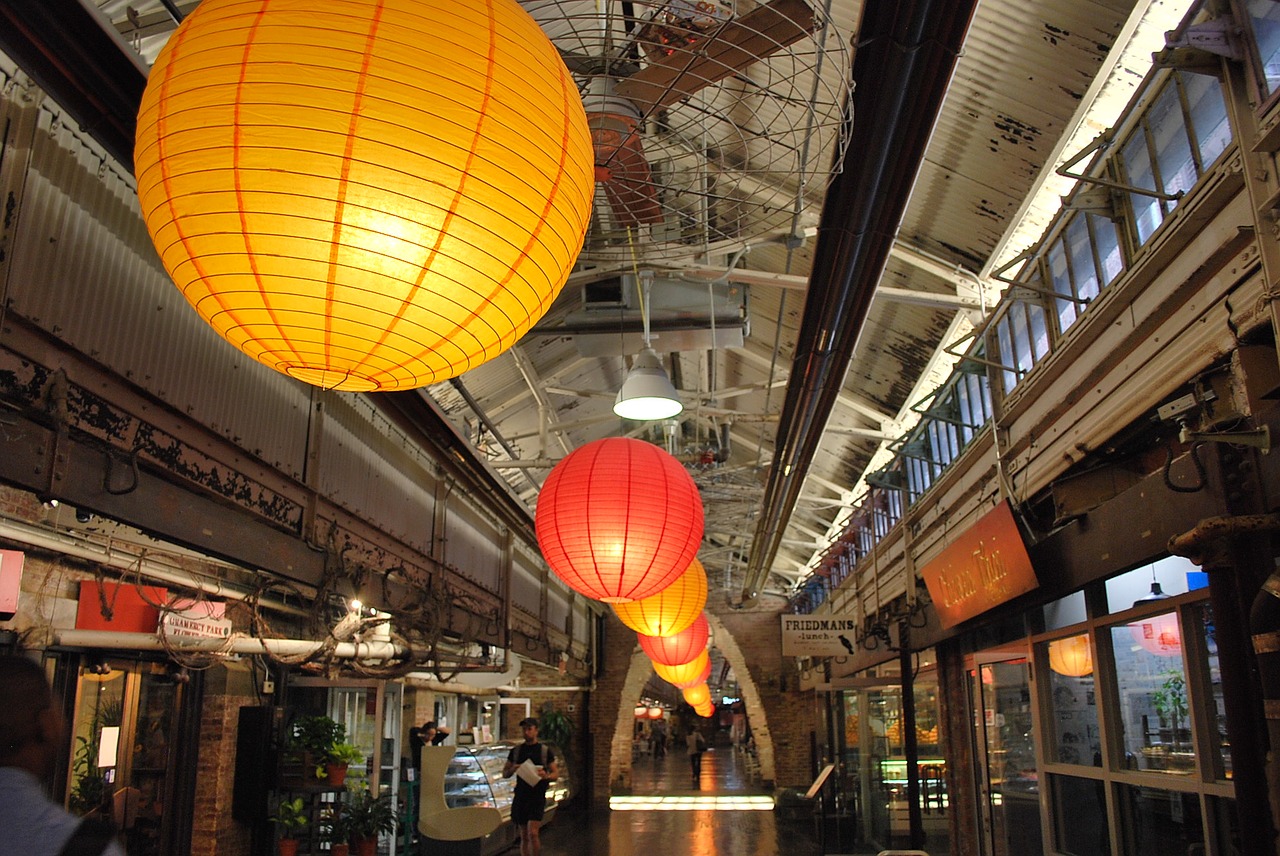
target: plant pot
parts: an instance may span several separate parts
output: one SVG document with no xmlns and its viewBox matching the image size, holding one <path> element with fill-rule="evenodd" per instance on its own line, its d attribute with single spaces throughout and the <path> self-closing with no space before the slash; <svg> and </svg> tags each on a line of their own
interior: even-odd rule
<svg viewBox="0 0 1280 856">
<path fill-rule="evenodd" d="M 354 856 L 376 856 L 377 850 L 378 840 L 375 836 L 374 838 L 367 838 L 357 839 L 352 842 Z"/>
<path fill-rule="evenodd" d="M 327 763 L 325 766 L 326 776 L 326 780 L 329 785 L 335 787 L 343 787 L 347 774 L 349 765 L 344 763 Z"/>
<path fill-rule="evenodd" d="M 299 849 L 300 841 L 297 839 L 281 839 L 278 844 L 278 849 L 280 856 L 297 856 Z"/>
<path fill-rule="evenodd" d="M 349 856 L 350 850 L 350 843 L 342 842 L 331 844 L 330 852 L 330 856 Z"/>
</svg>

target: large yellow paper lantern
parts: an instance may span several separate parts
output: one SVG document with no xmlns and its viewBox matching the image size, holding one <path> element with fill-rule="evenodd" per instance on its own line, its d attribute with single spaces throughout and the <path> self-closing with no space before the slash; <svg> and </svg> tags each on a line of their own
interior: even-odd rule
<svg viewBox="0 0 1280 856">
<path fill-rule="evenodd" d="M 643 636 L 656 637 L 668 637 L 686 630 L 700 616 L 707 599 L 708 587 L 705 571 L 701 563 L 695 558 L 689 566 L 675 581 L 655 595 L 627 603 L 616 603 L 612 605 L 615 613 L 624 624 Z"/>
<path fill-rule="evenodd" d="M 586 231 L 594 187 L 590 132 L 576 85 L 551 42 L 515 0 L 269 0 L 204 0 L 170 38 L 151 71 L 138 118 L 134 168 L 142 212 L 161 260 L 183 295 L 219 334 L 252 358 L 302 381 L 328 388 L 361 391 L 413 388 L 455 376 L 508 349 L 545 313 L 567 278 Z"/>
<path fill-rule="evenodd" d="M 1082 677 L 1092 673 L 1092 657 L 1087 635 L 1082 634 L 1050 642 L 1048 650 L 1050 667 L 1056 673 L 1070 677 Z"/>
</svg>

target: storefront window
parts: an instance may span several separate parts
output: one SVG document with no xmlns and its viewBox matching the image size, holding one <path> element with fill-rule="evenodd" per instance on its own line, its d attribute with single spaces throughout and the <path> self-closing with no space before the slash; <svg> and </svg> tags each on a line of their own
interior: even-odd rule
<svg viewBox="0 0 1280 856">
<path fill-rule="evenodd" d="M 1165 856 L 1172 853 L 1193 853 L 1204 852 L 1203 826 L 1198 795 L 1193 793 L 1181 793 L 1142 786 L 1120 785 L 1120 808 L 1127 854 L 1134 856 Z"/>
<path fill-rule="evenodd" d="M 1212 742 L 1210 749 L 1212 754 L 1211 763 L 1215 779 L 1232 779 L 1232 764 L 1229 741 L 1226 732 L 1226 714 L 1213 611 L 1209 603 L 1195 605 L 1192 611 L 1194 622 L 1204 637 L 1206 661 L 1203 668 L 1208 676 L 1211 693 L 1203 702 L 1208 722 L 1214 723 L 1210 731 Z"/>
<path fill-rule="evenodd" d="M 1094 856 L 1110 853 L 1105 788 L 1105 781 L 1080 778 L 1071 776 L 1054 775 L 1050 777 L 1054 835 L 1056 851 L 1071 856 Z"/>
<path fill-rule="evenodd" d="M 1050 720 L 1052 728 L 1054 758 L 1060 763 L 1090 766 L 1101 766 L 1097 705 L 1093 671 L 1093 660 L 1087 634 L 1074 636 L 1045 643 L 1049 668 L 1049 692 Z"/>
<path fill-rule="evenodd" d="M 1165 612 L 1111 627 L 1123 736 L 1124 756 L 1120 764 L 1126 769 L 1150 770 L 1180 775 L 1194 773 L 1195 758 L 1191 741 L 1191 722 L 1181 636 L 1177 612 Z"/>
<path fill-rule="evenodd" d="M 1272 0 L 1249 0 L 1247 7 L 1253 35 L 1257 47 L 1263 80 L 1259 81 L 1265 89 L 1264 95 L 1271 94 L 1280 84 L 1280 5 Z"/>
</svg>

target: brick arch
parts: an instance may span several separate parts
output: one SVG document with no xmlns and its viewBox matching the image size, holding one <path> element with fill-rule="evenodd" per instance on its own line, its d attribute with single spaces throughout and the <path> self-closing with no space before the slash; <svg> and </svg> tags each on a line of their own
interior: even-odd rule
<svg viewBox="0 0 1280 856">
<path fill-rule="evenodd" d="M 637 644 L 631 652 L 626 672 L 619 688 L 609 749 L 609 787 L 626 790 L 631 787 L 632 737 L 635 704 L 654 670 L 650 661 Z M 748 669 L 744 654 L 724 624 L 713 613 L 705 612 L 712 632 L 713 642 L 737 675 L 747 713 L 755 739 L 761 777 L 767 787 L 776 781 L 774 747 L 761 694 Z"/>
</svg>

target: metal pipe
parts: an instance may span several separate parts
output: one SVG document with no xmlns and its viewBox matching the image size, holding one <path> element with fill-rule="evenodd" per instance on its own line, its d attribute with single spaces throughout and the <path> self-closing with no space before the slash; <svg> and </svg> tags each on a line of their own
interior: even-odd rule
<svg viewBox="0 0 1280 856">
<path fill-rule="evenodd" d="M 85 542 L 66 534 L 47 530 L 10 520 L 0 520 L 0 538 L 124 571 L 136 572 L 139 576 L 222 598 L 243 601 L 253 595 L 251 591 L 230 586 L 219 579 L 196 574 L 162 562 L 151 556 L 126 553 L 115 553 L 106 549 L 98 549 Z M 288 604 L 275 599 L 259 598 L 260 605 L 274 611 L 299 616 L 311 616 L 311 610 Z M 304 595 L 310 590 L 303 588 Z"/>
<path fill-rule="evenodd" d="M 824 202 L 808 292 L 765 494 L 748 564 L 742 596 L 744 604 L 754 600 L 769 571 L 846 372 L 893 244 L 977 0 L 914 0 L 871 0 L 865 5 L 852 71 L 855 88 L 847 123 L 853 124 L 848 148 L 833 170 L 837 176 Z"/>
<path fill-rule="evenodd" d="M 142 651 L 173 650 L 188 653 L 196 652 L 251 655 L 306 656 L 322 652 L 325 644 L 312 640 L 290 639 L 266 639 L 254 637 L 234 636 L 227 638 L 200 638 L 169 636 L 163 639 L 158 634 L 67 629 L 54 632 L 59 644 L 75 647 L 135 650 Z M 428 653 L 385 641 L 368 642 L 338 642 L 332 649 L 332 656 L 341 659 L 383 660 L 415 654 L 422 657 Z"/>
<path fill-rule="evenodd" d="M 450 378 L 450 385 L 461 395 L 468 406 L 494 438 L 499 445 L 509 456 L 513 460 L 520 460 L 520 453 L 503 436 L 497 426 L 477 400 L 472 395 L 460 378 Z M 525 479 L 536 491 L 540 491 L 541 485 L 525 472 L 521 472 Z"/>
</svg>

